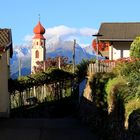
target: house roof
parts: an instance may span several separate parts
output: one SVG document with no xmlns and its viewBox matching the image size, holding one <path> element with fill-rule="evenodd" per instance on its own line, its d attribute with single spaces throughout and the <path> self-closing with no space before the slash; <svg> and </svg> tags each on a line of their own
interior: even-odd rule
<svg viewBox="0 0 140 140">
<path fill-rule="evenodd" d="M 125 23 L 102 23 L 99 29 L 99 34 L 101 34 L 104 36 L 98 37 L 99 40 L 104 41 L 132 41 L 138 36 L 140 36 L 140 22 L 127 22 L 129 23 L 125 22 L 127 23 L 123 22 Z"/>
<path fill-rule="evenodd" d="M 12 37 L 11 30 L 9 29 L 1 29 L 0 27 L 0 53 L 7 51 L 9 48 L 10 50 L 10 57 L 12 57 L 13 52 L 12 41 Z"/>
</svg>

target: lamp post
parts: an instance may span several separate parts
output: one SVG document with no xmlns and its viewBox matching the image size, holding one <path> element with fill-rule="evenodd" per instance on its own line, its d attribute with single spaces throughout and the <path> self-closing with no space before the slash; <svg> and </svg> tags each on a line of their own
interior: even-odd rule
<svg viewBox="0 0 140 140">
<path fill-rule="evenodd" d="M 97 72 L 99 72 L 99 65 L 98 60 L 99 62 L 98 56 L 99 50 L 98 41 L 98 37 L 104 36 L 98 32 L 97 34 L 91 35 L 95 37 L 96 37 L 96 45 L 97 49 L 96 54 L 97 52 L 96 56 L 96 60 L 97 68 Z"/>
</svg>

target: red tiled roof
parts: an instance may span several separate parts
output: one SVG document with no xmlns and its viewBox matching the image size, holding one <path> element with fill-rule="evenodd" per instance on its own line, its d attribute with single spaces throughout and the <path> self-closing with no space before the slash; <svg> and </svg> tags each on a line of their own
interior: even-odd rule
<svg viewBox="0 0 140 140">
<path fill-rule="evenodd" d="M 35 34 L 34 38 L 45 39 L 43 35 L 45 32 L 45 28 L 41 25 L 40 20 L 36 26 L 35 26 L 34 30 L 33 30 Z"/>
</svg>

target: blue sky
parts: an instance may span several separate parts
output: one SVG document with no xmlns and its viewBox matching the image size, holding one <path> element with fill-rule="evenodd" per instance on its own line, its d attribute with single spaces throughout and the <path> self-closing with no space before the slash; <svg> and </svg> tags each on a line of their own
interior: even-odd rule
<svg viewBox="0 0 140 140">
<path fill-rule="evenodd" d="M 26 35 L 32 35 L 33 33 L 32 34 L 33 27 L 37 24 L 38 20 L 38 14 L 42 15 L 41 16 L 41 23 L 47 28 L 51 28 L 62 25 L 72 28 L 80 29 L 81 28 L 89 28 L 98 29 L 101 23 L 104 22 L 139 22 L 140 20 L 140 1 L 138 0 L 0 0 L 0 28 L 10 28 L 12 29 L 13 39 L 13 43 L 16 44 L 22 44 L 23 40 Z M 90 43 L 91 39 L 91 37 L 87 38 L 86 36 L 86 38 L 82 38 L 83 40 L 82 44 L 83 43 Z"/>
</svg>

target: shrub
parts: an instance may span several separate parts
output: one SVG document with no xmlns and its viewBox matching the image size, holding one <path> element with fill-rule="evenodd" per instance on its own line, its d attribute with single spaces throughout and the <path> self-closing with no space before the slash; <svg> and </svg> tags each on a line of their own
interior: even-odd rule
<svg viewBox="0 0 140 140">
<path fill-rule="evenodd" d="M 112 73 L 95 73 L 97 74 L 93 75 L 93 77 L 91 81 L 90 82 L 90 86 L 92 90 L 92 96 L 94 104 L 98 107 L 103 110 L 107 110 L 107 95 L 105 89 L 105 87 L 109 79 L 112 79 L 115 75 Z"/>
<path fill-rule="evenodd" d="M 140 98 L 135 98 L 137 97 L 134 98 L 128 101 L 130 102 L 126 103 L 125 108 L 125 126 L 127 129 L 128 125 L 128 120 L 131 113 L 135 110 L 140 109 Z"/>
<path fill-rule="evenodd" d="M 129 131 L 133 137 L 133 139 L 138 140 L 139 140 L 140 136 L 140 106 L 138 109 L 134 110 L 133 111 L 130 115 L 129 118 Z"/>
<path fill-rule="evenodd" d="M 128 87 L 127 89 L 127 84 L 125 83 L 127 83 L 125 79 L 121 77 L 116 77 L 116 78 L 109 80 L 106 87 L 107 97 L 108 104 L 109 108 L 108 107 L 109 111 L 109 112 L 113 111 L 115 107 L 117 104 L 117 100 L 125 100 L 126 96 L 125 93 L 127 93 Z"/>
<path fill-rule="evenodd" d="M 88 65 L 89 67 L 89 62 L 90 61 L 86 60 L 83 59 L 80 64 L 77 65 L 76 70 L 76 75 L 78 79 L 79 82 L 84 79 L 87 75 Z"/>
<path fill-rule="evenodd" d="M 140 37 L 136 37 L 136 39 L 132 42 L 130 50 L 130 56 L 136 58 L 140 58 Z"/>
<path fill-rule="evenodd" d="M 124 104 L 125 98 L 127 91 L 127 87 L 126 80 L 122 77 L 117 77 L 108 81 L 106 88 L 107 95 L 108 109 L 108 115 L 109 113 L 108 120 L 108 130 L 113 132 L 111 133 L 113 134 L 109 134 L 111 138 L 112 137 L 114 138 L 112 139 L 118 140 L 122 139 L 124 135 L 124 117 L 125 111 Z"/>
</svg>

